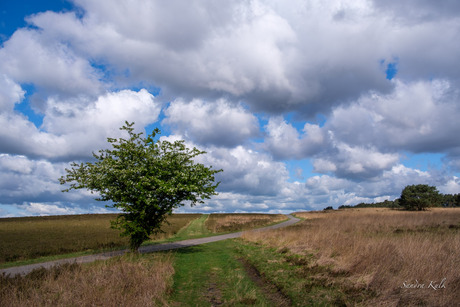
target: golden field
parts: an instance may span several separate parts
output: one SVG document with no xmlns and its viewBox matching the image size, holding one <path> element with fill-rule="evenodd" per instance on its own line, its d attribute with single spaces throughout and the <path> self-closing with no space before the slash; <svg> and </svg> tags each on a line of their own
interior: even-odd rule
<svg viewBox="0 0 460 307">
<path fill-rule="evenodd" d="M 341 288 L 347 293 L 360 292 L 366 293 L 366 299 L 361 303 L 365 305 L 404 306 L 409 305 L 452 306 L 453 302 L 460 302 L 460 209 L 433 209 L 423 212 L 413 212 L 384 209 L 347 209 L 343 210 L 316 212 L 302 212 L 294 214 L 306 220 L 296 226 L 262 233 L 254 232 L 246 232 L 243 236 L 245 240 L 259 243 L 276 248 L 280 251 L 304 256 L 310 260 L 305 263 L 304 268 L 310 278 L 318 280 L 323 284 L 332 284 Z"/>
</svg>

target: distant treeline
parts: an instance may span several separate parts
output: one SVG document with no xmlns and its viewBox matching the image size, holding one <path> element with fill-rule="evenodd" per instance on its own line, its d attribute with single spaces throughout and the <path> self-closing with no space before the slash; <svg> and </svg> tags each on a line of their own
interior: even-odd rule
<svg viewBox="0 0 460 307">
<path fill-rule="evenodd" d="M 392 201 L 386 200 L 382 202 L 372 203 L 366 203 L 362 202 L 354 206 L 348 205 L 342 205 L 338 207 L 338 209 L 357 208 L 388 208 L 401 209 L 405 207 L 400 204 L 402 198 L 398 198 Z M 438 193 L 435 197 L 435 201 L 432 201 L 430 207 L 460 207 L 460 194 L 446 194 Z M 333 209 L 332 207 L 328 207 L 323 210 Z"/>
<path fill-rule="evenodd" d="M 399 204 L 399 197 L 394 200 L 385 200 L 381 202 L 375 203 L 360 203 L 354 206 L 346 205 L 339 206 L 339 209 L 360 208 L 392 208 L 396 209 L 403 208 Z M 439 196 L 440 198 L 438 202 L 432 206 L 434 207 L 460 207 L 460 194 L 440 194 Z"/>
</svg>

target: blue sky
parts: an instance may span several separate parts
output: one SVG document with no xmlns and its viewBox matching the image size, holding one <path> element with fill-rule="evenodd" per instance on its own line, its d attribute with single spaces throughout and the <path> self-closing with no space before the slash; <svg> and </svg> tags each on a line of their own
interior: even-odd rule
<svg viewBox="0 0 460 307">
<path fill-rule="evenodd" d="M 392 1 L 366 0 L 289 1 L 227 1 L 218 5 L 212 1 L 188 1 L 186 10 L 182 1 L 88 1 L 8 1 L 0 2 L 0 123 L 4 128 L 0 133 L 0 217 L 98 212 L 106 212 L 106 208 L 85 191 L 62 193 L 58 180 L 71 161 L 85 161 L 91 158 L 91 152 L 106 146 L 106 137 L 118 137 L 119 127 L 127 120 L 136 122 L 137 129 L 149 132 L 159 126 L 165 139 L 183 139 L 190 145 L 208 151 L 199 161 L 224 170 L 220 175 L 219 195 L 200 206 L 181 208 L 181 212 L 288 212 L 395 199 L 406 185 L 420 183 L 434 185 L 443 193 L 460 193 L 460 129 L 459 114 L 460 72 L 458 60 L 460 46 L 455 38 L 460 34 L 460 5 L 453 2 L 414 2 L 410 5 Z"/>
</svg>

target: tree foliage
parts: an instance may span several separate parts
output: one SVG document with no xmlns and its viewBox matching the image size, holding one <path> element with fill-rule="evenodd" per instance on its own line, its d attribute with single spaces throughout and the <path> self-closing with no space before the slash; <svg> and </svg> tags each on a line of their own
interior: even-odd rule
<svg viewBox="0 0 460 307">
<path fill-rule="evenodd" d="M 60 178 L 60 184 L 70 183 L 70 187 L 63 192 L 85 188 L 100 195 L 96 200 L 113 202 L 106 206 L 121 209 L 122 213 L 112 223 L 112 227 L 122 230 L 121 236 L 129 236 L 131 250 L 135 251 L 153 234 L 160 232 L 160 228 L 166 217 L 175 209 L 186 204 L 195 205 L 217 194 L 215 190 L 219 183 L 215 184 L 214 174 L 223 170 L 216 170 L 194 161 L 195 157 L 205 153 L 195 148 L 190 149 L 185 146 L 184 141 L 178 141 L 174 142 L 155 140 L 155 136 L 161 132 L 157 128 L 146 138 L 141 137 L 142 133 L 134 133 L 133 123 L 126 123 L 120 130 L 126 131 L 130 137 L 126 139 L 118 139 L 108 138 L 108 142 L 112 145 L 111 149 L 99 150 L 98 154 L 93 153 L 96 162 L 77 163 L 73 162 L 70 169 L 66 169 L 66 175 Z"/>
<path fill-rule="evenodd" d="M 419 210 L 417 211 L 425 210 L 426 208 L 435 206 L 441 201 L 440 195 L 436 187 L 423 184 L 419 184 L 417 185 L 410 185 L 405 187 L 402 192 L 400 197 L 399 204 L 404 208 L 408 210 Z"/>
</svg>

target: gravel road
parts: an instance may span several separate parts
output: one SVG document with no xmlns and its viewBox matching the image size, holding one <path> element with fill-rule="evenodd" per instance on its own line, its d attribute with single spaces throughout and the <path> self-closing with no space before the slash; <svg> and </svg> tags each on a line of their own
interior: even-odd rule
<svg viewBox="0 0 460 307">
<path fill-rule="evenodd" d="M 6 276 L 25 275 L 38 268 L 47 268 L 66 263 L 86 263 L 98 260 L 105 260 L 115 256 L 121 255 L 127 252 L 129 250 L 119 250 L 110 252 L 78 257 L 62 259 L 58 260 L 9 268 L 5 269 L 0 269 L 0 274 L 5 274 Z M 214 242 L 234 238 L 240 237 L 243 232 L 237 232 L 228 234 L 196 239 L 192 239 L 175 242 L 144 246 L 138 250 L 142 253 L 146 253 L 176 249 Z M 270 229 L 274 229 L 288 226 L 296 223 L 301 220 L 290 215 L 287 215 L 289 220 L 278 224 L 257 229 L 252 231 L 262 231 Z"/>
</svg>

